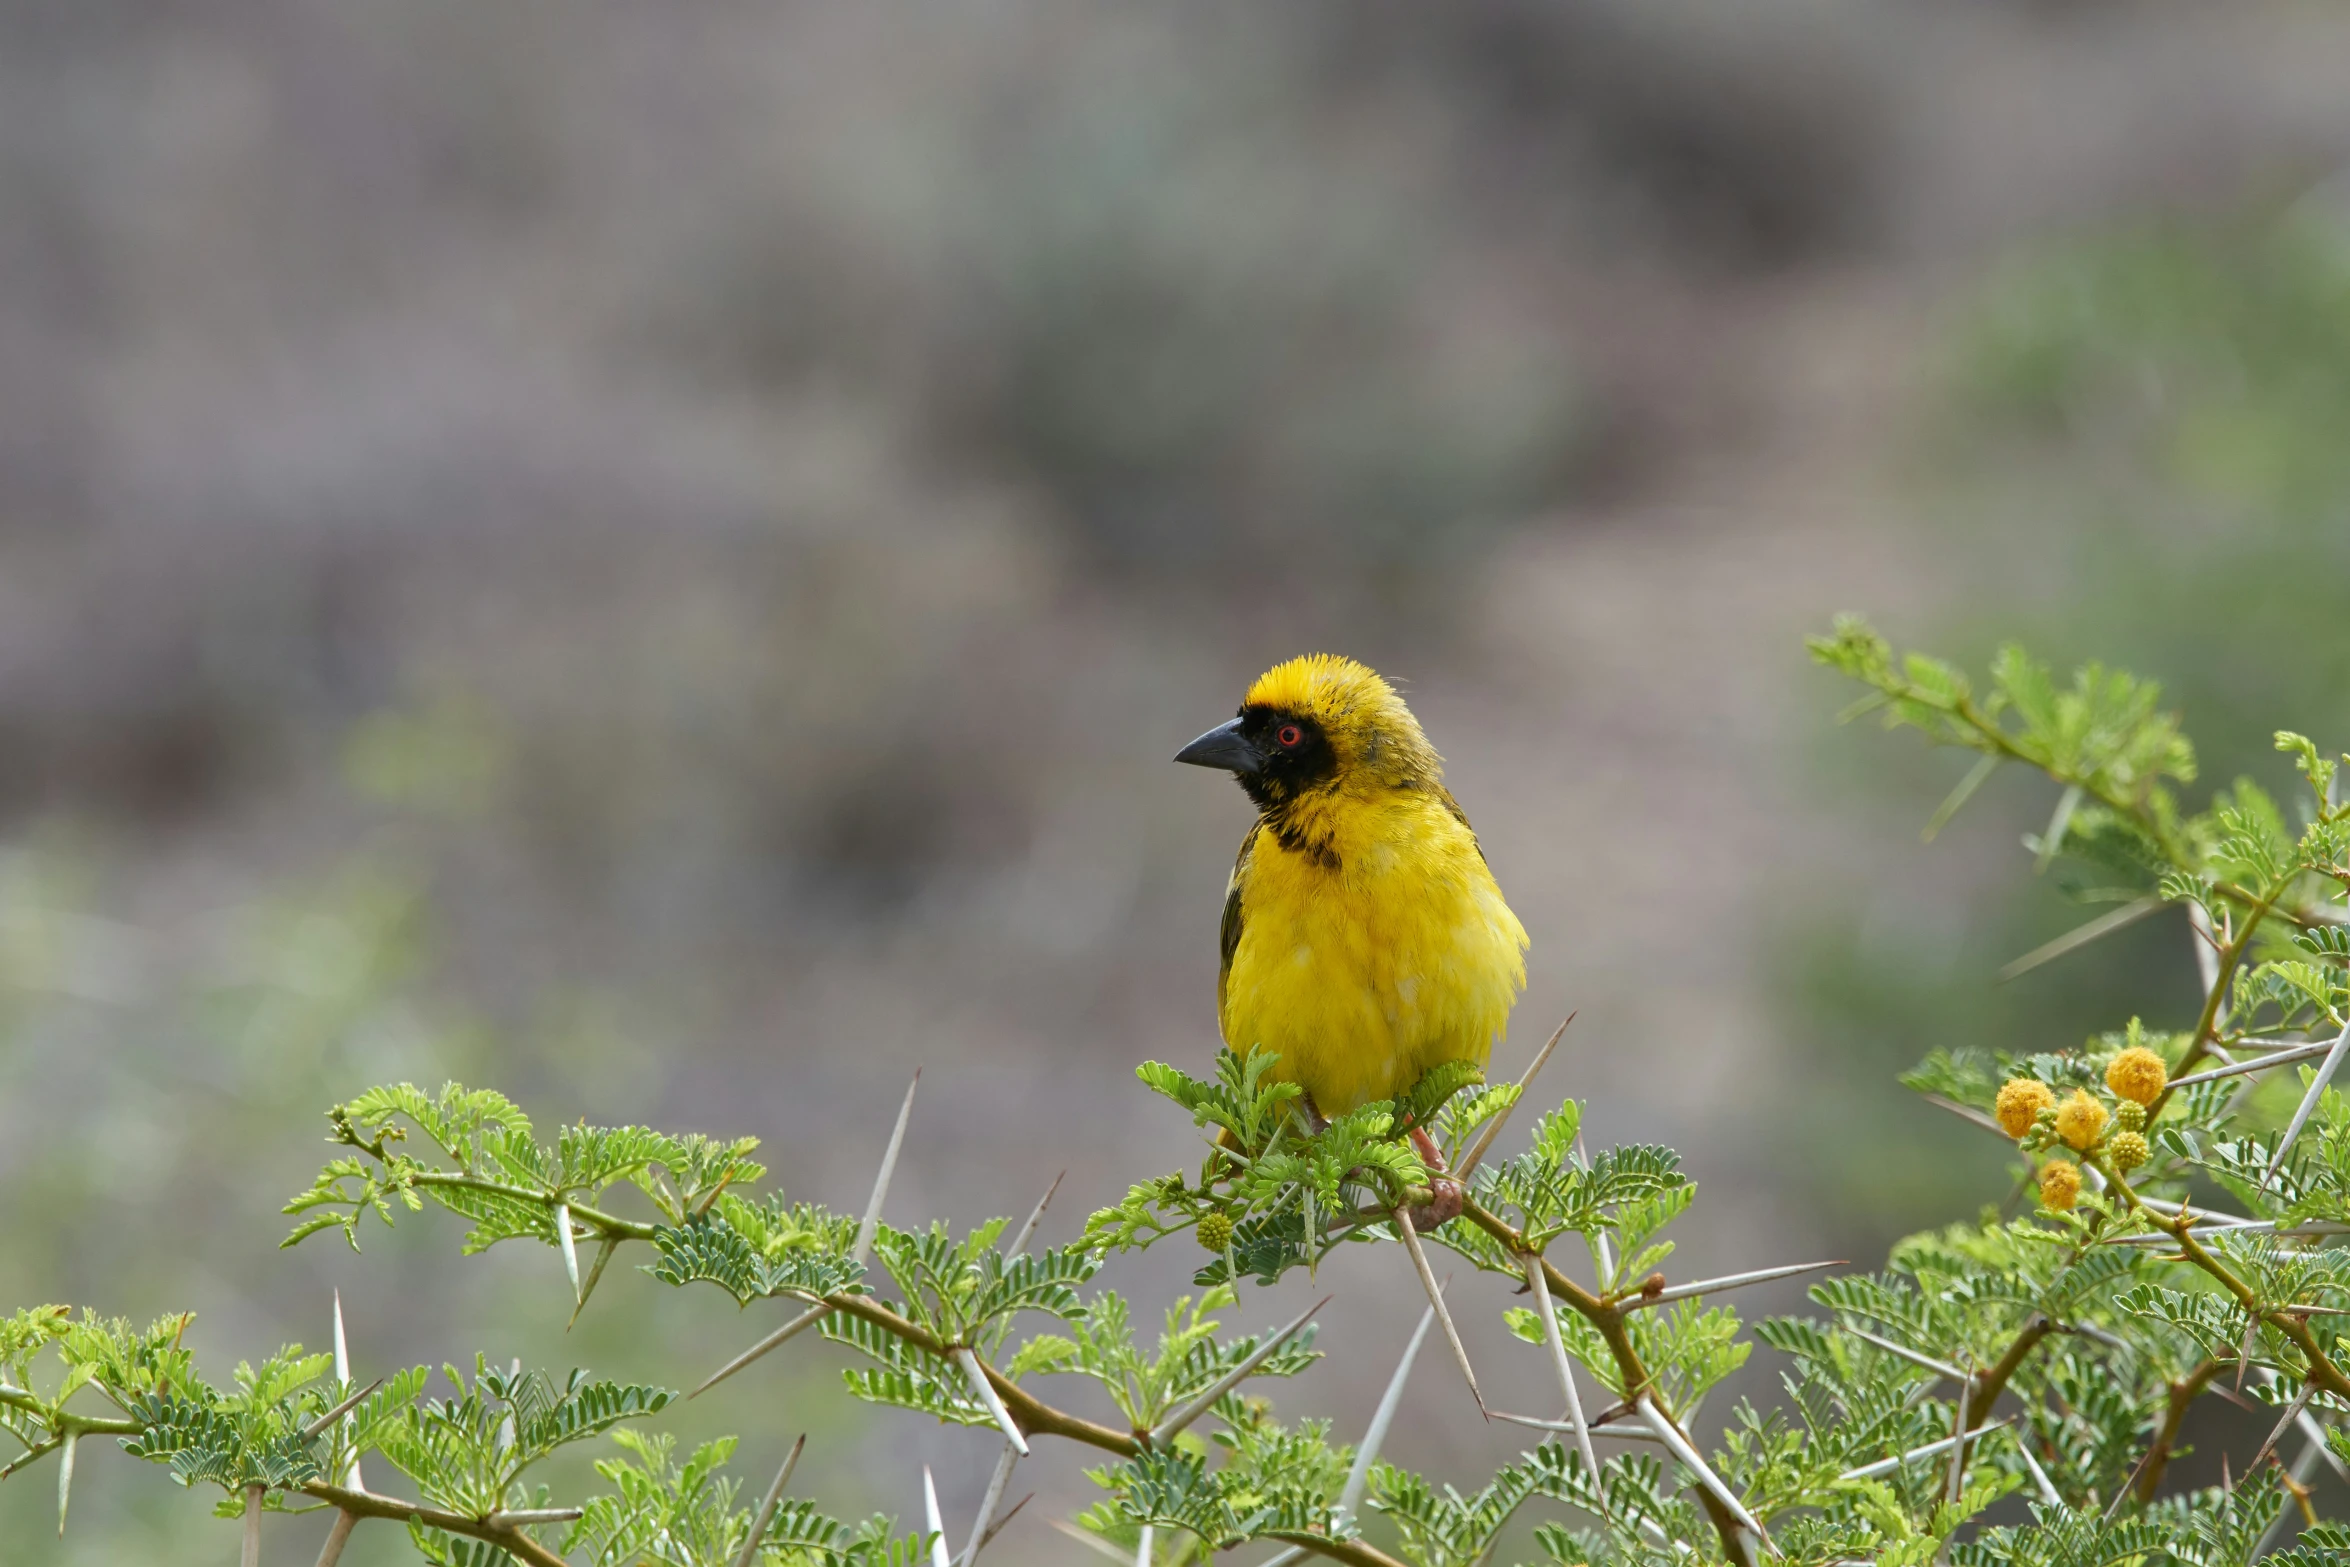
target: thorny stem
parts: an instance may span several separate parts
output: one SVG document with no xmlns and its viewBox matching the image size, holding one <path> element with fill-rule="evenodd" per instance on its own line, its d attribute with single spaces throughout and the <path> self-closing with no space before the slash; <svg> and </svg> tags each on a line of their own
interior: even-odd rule
<svg viewBox="0 0 2350 1567">
<path fill-rule="evenodd" d="M 415 1521 L 454 1534 L 490 1543 L 531 1567 L 569 1567 L 562 1557 L 527 1534 L 519 1524 L 474 1518 L 366 1491 L 350 1489 L 316 1480 L 299 1488 L 305 1494 L 332 1504 L 353 1521 L 375 1517 L 400 1522 Z"/>
<path fill-rule="evenodd" d="M 2059 1326 L 2056 1320 L 2040 1313 L 2028 1321 L 1998 1361 L 1986 1370 L 1973 1374 L 1967 1381 L 1966 1395 L 1971 1411 L 1967 1427 L 1969 1433 L 1983 1424 L 1997 1398 L 2034 1348 Z"/>
<path fill-rule="evenodd" d="M 2251 943 L 2256 930 L 2298 872 L 2289 872 L 2252 901 L 2233 936 L 2221 947 L 2215 977 L 2204 1002 L 2191 1043 L 2172 1075 L 2183 1075 L 2201 1060 L 2216 1040 L 2219 1016 L 2233 977 Z M 2160 1108 L 2159 1100 L 2149 1115 Z"/>
<path fill-rule="evenodd" d="M 1599 1332 L 1615 1362 L 1625 1401 L 1636 1402 L 1645 1394 L 1656 1415 L 1687 1439 L 1668 1409 L 1631 1340 L 1623 1307 L 1612 1299 L 1589 1292 L 1555 1267 L 1514 1228 L 1470 1197 L 1464 1196 L 1463 1215 L 1503 1246 L 1513 1256 L 1533 1255 L 1540 1261 L 1543 1277 L 1554 1300 L 1577 1312 Z M 1740 1521 L 1710 1488 L 1700 1485 L 1693 1489 L 1733 1563 L 1750 1560 L 1747 1535 Z"/>
<path fill-rule="evenodd" d="M 2192 1233 L 2192 1218 L 2186 1210 L 2173 1218 L 2145 1206 L 2123 1178 L 2097 1160 L 2084 1160 L 2095 1164 L 2140 1216 L 2178 1242 L 2183 1257 L 2219 1282 L 2248 1314 L 2277 1329 L 2302 1352 L 2308 1364 L 2303 1379 L 2336 1396 L 2350 1401 L 2350 1379 L 2326 1356 L 2308 1327 L 2306 1318 L 2288 1309 L 2264 1306 L 2253 1289 L 2232 1270 L 2203 1247 Z"/>
</svg>

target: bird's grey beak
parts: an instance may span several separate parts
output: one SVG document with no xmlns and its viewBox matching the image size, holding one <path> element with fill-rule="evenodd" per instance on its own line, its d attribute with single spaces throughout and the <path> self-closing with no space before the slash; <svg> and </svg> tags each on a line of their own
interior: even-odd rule
<svg viewBox="0 0 2350 1567">
<path fill-rule="evenodd" d="M 1255 749 L 1241 734 L 1241 719 L 1235 718 L 1206 732 L 1180 750 L 1173 759 L 1177 762 L 1226 770 L 1239 775 L 1255 774 L 1260 768 L 1260 759 Z"/>
</svg>

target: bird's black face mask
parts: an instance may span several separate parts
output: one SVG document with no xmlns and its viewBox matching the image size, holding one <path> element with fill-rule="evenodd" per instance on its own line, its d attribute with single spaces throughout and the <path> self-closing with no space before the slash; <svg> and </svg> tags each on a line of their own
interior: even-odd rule
<svg viewBox="0 0 2350 1567">
<path fill-rule="evenodd" d="M 1236 718 L 1204 733 L 1176 754 L 1174 761 L 1231 771 L 1260 809 L 1270 810 L 1336 775 L 1336 756 L 1321 726 L 1310 718 L 1259 706 L 1244 707 Z"/>
</svg>

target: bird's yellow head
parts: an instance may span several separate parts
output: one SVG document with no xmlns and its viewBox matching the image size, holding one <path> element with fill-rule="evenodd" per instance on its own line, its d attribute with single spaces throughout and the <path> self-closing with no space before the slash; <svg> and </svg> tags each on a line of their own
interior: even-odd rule
<svg viewBox="0 0 2350 1567">
<path fill-rule="evenodd" d="M 1185 746 L 1175 760 L 1232 771 L 1261 811 L 1274 811 L 1316 794 L 1421 787 L 1439 782 L 1442 762 L 1397 691 L 1371 669 L 1344 657 L 1318 653 L 1290 660 L 1267 671 L 1250 686 L 1236 717 Z"/>
</svg>

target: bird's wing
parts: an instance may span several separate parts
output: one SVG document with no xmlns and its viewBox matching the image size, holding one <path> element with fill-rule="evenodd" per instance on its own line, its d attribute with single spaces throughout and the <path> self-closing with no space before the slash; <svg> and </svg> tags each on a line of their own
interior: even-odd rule
<svg viewBox="0 0 2350 1567">
<path fill-rule="evenodd" d="M 1469 832 L 1473 846 L 1477 848 L 1481 861 L 1486 859 L 1482 847 L 1464 810 L 1444 785 L 1437 784 L 1434 791 L 1446 809 L 1461 826 Z"/>
<path fill-rule="evenodd" d="M 1243 924 L 1243 896 L 1257 840 L 1262 829 L 1260 823 L 1251 826 L 1240 847 L 1230 879 L 1220 921 L 1219 942 L 1218 1007 L 1220 1019 L 1223 1009 L 1225 988 L 1241 937 Z"/>
</svg>

